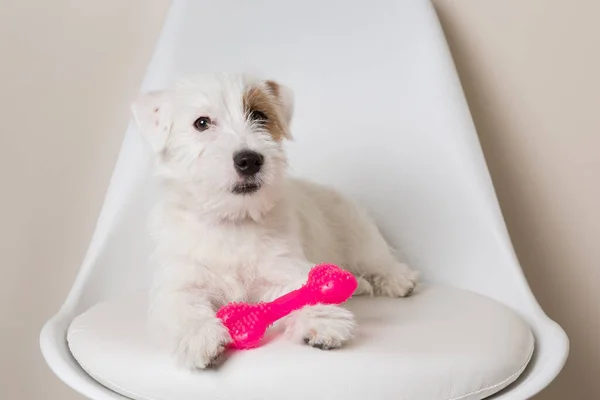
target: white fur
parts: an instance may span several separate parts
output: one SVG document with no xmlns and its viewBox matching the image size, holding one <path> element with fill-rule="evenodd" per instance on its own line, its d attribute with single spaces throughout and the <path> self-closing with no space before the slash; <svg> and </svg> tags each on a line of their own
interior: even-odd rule
<svg viewBox="0 0 600 400">
<path fill-rule="evenodd" d="M 150 317 L 179 361 L 190 368 L 205 368 L 218 357 L 230 339 L 226 330 L 215 316 L 215 311 L 225 303 L 233 301 L 269 301 L 303 284 L 310 268 L 321 261 L 337 264 L 358 275 L 360 284 L 357 293 L 400 297 L 411 294 L 416 282 L 416 274 L 397 260 L 369 217 L 354 204 L 329 188 L 285 177 L 287 162 L 282 142 L 273 139 L 264 129 L 249 121 L 242 108 L 243 93 L 250 86 L 266 87 L 264 82 L 243 76 L 222 74 L 183 81 L 172 89 L 143 96 L 133 106 L 133 114 L 157 154 L 157 172 L 163 183 L 163 195 L 150 221 L 157 245 L 156 255 L 160 268 L 155 277 L 151 300 Z M 355 323 L 352 314 L 341 306 L 314 306 L 297 311 L 284 322 L 290 335 L 313 346 L 327 349 L 339 347 L 351 338 Z M 264 154 L 265 162 L 258 178 L 262 188 L 253 194 L 234 194 L 231 187 L 242 181 L 233 167 L 233 154 L 244 148 Z M 288 135 L 292 108 L 291 90 L 281 87 L 280 96 L 275 99 Z M 192 125 L 199 116 L 208 116 L 216 123 L 207 130 L 199 133 Z"/>
</svg>

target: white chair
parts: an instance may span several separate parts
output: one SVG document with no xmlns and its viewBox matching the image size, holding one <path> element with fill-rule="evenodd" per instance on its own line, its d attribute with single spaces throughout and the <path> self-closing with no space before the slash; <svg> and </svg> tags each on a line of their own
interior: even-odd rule
<svg viewBox="0 0 600 400">
<path fill-rule="evenodd" d="M 198 71 L 255 71 L 295 88 L 297 109 L 293 126 L 296 141 L 288 146 L 293 173 L 335 186 L 367 207 L 391 242 L 398 245 L 414 267 L 421 271 L 427 282 L 445 284 L 483 294 L 513 309 L 528 323 L 535 337 L 535 351 L 527 369 L 515 383 L 496 395 L 497 399 L 527 399 L 546 387 L 560 371 L 568 354 L 568 340 L 562 329 L 545 315 L 529 288 L 513 250 L 453 63 L 432 5 L 426 1 L 283 1 L 269 0 L 243 1 L 174 0 L 143 84 L 143 91 L 164 87 L 181 75 Z M 133 125 L 127 131 L 98 223 L 79 275 L 60 311 L 43 328 L 40 340 L 45 359 L 54 372 L 69 386 L 92 399 L 125 399 L 90 377 L 75 361 L 66 343 L 67 330 L 75 317 L 99 302 L 148 287 L 151 268 L 147 263 L 151 245 L 146 233 L 146 217 L 154 201 L 154 186 L 150 171 L 150 152 Z M 360 157 L 360 168 L 355 168 L 356 157 Z"/>
</svg>

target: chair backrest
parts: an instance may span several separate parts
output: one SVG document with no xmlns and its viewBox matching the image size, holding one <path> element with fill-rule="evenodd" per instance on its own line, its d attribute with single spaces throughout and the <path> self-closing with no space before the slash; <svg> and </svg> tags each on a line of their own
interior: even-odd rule
<svg viewBox="0 0 600 400">
<path fill-rule="evenodd" d="M 423 2 L 407 2 L 331 1 L 276 1 L 231 2 L 176 0 L 169 14 L 144 83 L 143 90 L 162 88 L 182 75 L 203 71 L 251 71 L 280 81 L 296 90 L 296 111 L 292 130 L 296 140 L 288 145 L 292 173 L 334 186 L 363 204 L 375 218 L 386 236 L 428 280 L 444 282 L 487 294 L 527 313 L 527 307 L 535 307 L 511 246 L 467 106 L 444 38 L 431 5 L 423 13 Z M 151 248 L 145 222 L 155 197 L 149 148 L 132 125 L 127 132 L 95 235 L 67 306 L 82 309 L 102 299 L 148 285 L 152 268 L 148 259 Z"/>
</svg>

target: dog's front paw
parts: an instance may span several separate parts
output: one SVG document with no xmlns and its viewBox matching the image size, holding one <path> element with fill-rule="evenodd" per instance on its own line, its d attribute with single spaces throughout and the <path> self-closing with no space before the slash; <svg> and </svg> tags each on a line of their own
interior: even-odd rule
<svg viewBox="0 0 600 400">
<path fill-rule="evenodd" d="M 401 264 L 391 273 L 371 276 L 369 279 L 373 287 L 375 294 L 383 296 L 394 297 L 405 297 L 411 295 L 416 288 L 418 277 L 418 273 L 409 269 L 405 264 Z"/>
<path fill-rule="evenodd" d="M 231 339 L 227 330 L 216 317 L 197 326 L 191 327 L 182 333 L 175 351 L 177 360 L 184 366 L 191 369 L 203 369 L 215 364 Z"/>
<path fill-rule="evenodd" d="M 305 343 L 313 347 L 325 350 L 338 348 L 351 339 L 353 331 L 356 325 L 353 314 L 349 311 L 341 307 L 333 305 L 316 305 L 307 307 L 292 315 L 288 323 L 287 332 L 294 337 L 303 339 Z"/>
<path fill-rule="evenodd" d="M 360 276 L 356 277 L 358 285 L 357 288 L 353 294 L 353 296 L 372 295 L 374 294 L 374 290 L 371 283 L 366 279 L 363 277 Z"/>
</svg>

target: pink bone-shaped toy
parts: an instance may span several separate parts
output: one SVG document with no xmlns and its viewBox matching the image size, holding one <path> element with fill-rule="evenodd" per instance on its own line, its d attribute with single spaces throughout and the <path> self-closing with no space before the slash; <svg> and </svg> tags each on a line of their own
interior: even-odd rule
<svg viewBox="0 0 600 400">
<path fill-rule="evenodd" d="M 307 305 L 324 304 L 339 304 L 345 301 L 354 293 L 358 284 L 356 279 L 351 273 L 331 264 L 321 264 L 312 268 L 308 275 L 308 280 L 302 287 L 286 294 L 270 302 L 263 302 L 255 304 L 243 303 L 231 303 L 222 307 L 216 314 L 228 329 L 232 340 L 230 347 L 238 349 L 249 349 L 257 346 L 269 326 L 279 319 Z"/>
</svg>

